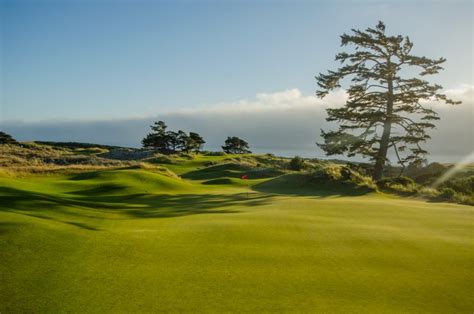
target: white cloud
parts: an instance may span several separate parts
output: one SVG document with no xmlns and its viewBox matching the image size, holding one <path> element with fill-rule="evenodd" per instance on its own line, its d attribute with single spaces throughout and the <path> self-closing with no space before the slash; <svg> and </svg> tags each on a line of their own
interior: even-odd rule
<svg viewBox="0 0 474 314">
<path fill-rule="evenodd" d="M 3 123 L 2 128 L 21 140 L 41 140 L 77 141 L 129 146 L 139 146 L 141 138 L 148 132 L 149 124 L 158 119 L 163 120 L 173 129 L 199 132 L 205 137 L 207 149 L 219 149 L 227 136 L 235 135 L 245 138 L 256 151 L 274 152 L 288 155 L 297 154 L 308 156 L 323 156 L 322 152 L 316 147 L 315 142 L 319 140 L 320 129 L 336 129 L 338 124 L 325 122 L 326 108 L 343 105 L 348 97 L 343 90 L 335 91 L 322 100 L 312 95 L 304 95 L 297 89 L 289 89 L 272 93 L 258 93 L 255 98 L 228 102 L 192 109 L 187 109 L 139 118 L 131 118 L 115 120 L 89 121 L 76 121 L 25 123 Z M 464 103 L 457 106 L 433 105 L 434 109 L 439 112 L 441 119 L 437 124 L 437 129 L 431 132 L 432 140 L 427 143 L 426 148 L 433 153 L 431 160 L 453 161 L 473 151 L 473 103 L 474 86 L 464 85 L 455 89 L 447 90 L 446 94 L 456 100 L 460 100 Z"/>
<path fill-rule="evenodd" d="M 188 109 L 183 109 L 173 112 L 167 114 L 180 113 L 191 113 L 195 114 L 204 113 L 230 113 L 246 111 L 251 112 L 274 111 L 308 109 L 318 109 L 322 111 L 329 106 L 340 105 L 344 104 L 347 98 L 345 91 L 339 90 L 332 93 L 323 99 L 309 95 L 303 95 L 299 89 L 294 88 L 278 92 L 268 93 L 257 93 L 255 99 L 244 99 L 236 101 L 220 103 L 203 107 Z"/>
</svg>

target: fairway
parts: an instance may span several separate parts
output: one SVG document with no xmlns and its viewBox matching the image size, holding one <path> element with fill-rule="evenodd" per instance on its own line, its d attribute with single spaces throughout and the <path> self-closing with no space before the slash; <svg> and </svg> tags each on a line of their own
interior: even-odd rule
<svg viewBox="0 0 474 314">
<path fill-rule="evenodd" d="M 0 312 L 79 313 L 194 312 L 268 312 L 473 313 L 474 264 L 473 207 L 446 203 L 433 203 L 364 191 L 350 196 L 343 190 L 325 190 L 323 186 L 292 187 L 292 175 L 271 174 L 243 182 L 239 177 L 245 170 L 230 166 L 202 167 L 206 159 L 168 166 L 183 178 L 148 169 L 132 168 L 16 177 L 0 175 L 0 235 L 1 257 Z"/>
</svg>

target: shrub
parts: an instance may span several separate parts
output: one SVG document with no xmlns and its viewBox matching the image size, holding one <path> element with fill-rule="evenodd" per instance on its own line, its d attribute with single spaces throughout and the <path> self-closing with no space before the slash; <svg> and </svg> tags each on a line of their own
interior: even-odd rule
<svg viewBox="0 0 474 314">
<path fill-rule="evenodd" d="M 202 154 L 206 156 L 224 156 L 227 154 L 224 152 L 219 152 L 221 151 L 217 152 L 207 151 L 203 151 Z"/>
<path fill-rule="evenodd" d="M 6 133 L 0 131 L 0 144 L 6 144 L 17 145 L 18 143 L 12 136 Z"/>
<path fill-rule="evenodd" d="M 450 180 L 444 183 L 442 187 L 450 188 L 457 192 L 465 194 L 474 194 L 474 176 L 470 176 L 471 177 Z"/>
<path fill-rule="evenodd" d="M 455 200 L 456 194 L 457 194 L 455 190 L 451 188 L 443 188 L 439 190 L 441 191 L 440 192 L 439 197 L 446 200 Z"/>
<path fill-rule="evenodd" d="M 423 186 L 418 188 L 418 194 L 421 196 L 429 198 L 434 198 L 438 197 L 440 193 L 439 192 L 437 189 L 429 187 L 423 187 Z"/>
<path fill-rule="evenodd" d="M 190 152 L 180 152 L 178 155 L 178 156 L 189 160 L 193 160 L 194 158 L 194 154 Z"/>
<path fill-rule="evenodd" d="M 156 154 L 155 156 L 144 160 L 143 161 L 154 164 L 173 164 L 175 163 L 173 159 L 171 157 L 163 155 Z"/>
<path fill-rule="evenodd" d="M 406 193 L 407 189 L 408 189 L 412 191 L 416 188 L 416 184 L 413 179 L 403 176 L 399 176 L 401 177 L 387 178 L 377 181 L 377 186 L 382 189 L 400 190 L 400 187 L 404 187 L 402 188 Z"/>
<path fill-rule="evenodd" d="M 405 174 L 411 178 L 413 178 L 417 183 L 421 184 L 428 185 L 432 183 L 437 179 L 443 175 L 449 168 L 439 163 L 434 162 L 424 167 L 421 167 L 417 165 L 409 165 L 405 171 Z"/>
<path fill-rule="evenodd" d="M 313 177 L 317 180 L 321 181 L 325 181 L 329 183 L 343 183 L 354 184 L 358 186 L 363 186 L 367 187 L 371 189 L 375 189 L 375 185 L 370 177 L 366 177 L 355 171 L 346 166 L 332 164 L 318 170 L 313 173 Z"/>
<path fill-rule="evenodd" d="M 289 164 L 289 168 L 292 170 L 296 171 L 300 171 L 304 169 L 305 167 L 305 160 L 298 156 L 296 156 L 290 160 Z"/>
</svg>

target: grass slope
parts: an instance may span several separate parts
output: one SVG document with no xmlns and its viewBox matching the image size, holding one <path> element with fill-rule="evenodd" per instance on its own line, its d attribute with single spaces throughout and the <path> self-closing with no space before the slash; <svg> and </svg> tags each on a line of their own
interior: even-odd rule
<svg viewBox="0 0 474 314">
<path fill-rule="evenodd" d="M 223 162 L 223 157 L 202 157 L 169 165 L 182 179 L 147 169 L 129 168 L 79 173 L 16 177 L 0 175 L 0 312 L 73 312 L 77 313 L 98 312 L 313 312 L 470 313 L 474 307 L 473 287 L 474 277 L 473 207 L 444 203 L 430 203 L 361 191 L 357 193 L 346 187 L 329 187 L 318 184 L 301 184 L 305 177 L 269 171 L 253 173 L 251 168 L 231 164 L 204 168 L 205 162 Z M 242 173 L 252 173 L 246 183 L 239 179 Z"/>
</svg>

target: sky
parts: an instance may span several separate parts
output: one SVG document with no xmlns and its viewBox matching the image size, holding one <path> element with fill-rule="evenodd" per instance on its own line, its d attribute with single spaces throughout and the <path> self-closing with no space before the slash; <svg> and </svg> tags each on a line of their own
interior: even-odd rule
<svg viewBox="0 0 474 314">
<path fill-rule="evenodd" d="M 388 33 L 408 35 L 414 43 L 413 53 L 433 58 L 446 57 L 445 70 L 433 79 L 453 95 L 463 98 L 463 104 L 450 110 L 440 107 L 442 119 L 435 133 L 440 135 L 430 145 L 439 150 L 439 145 L 447 146 L 436 155 L 455 159 L 473 150 L 473 95 L 474 5 L 472 1 L 176 1 L 76 0 L 50 1 L 39 0 L 21 1 L 0 0 L 0 127 L 21 140 L 73 140 L 132 146 L 138 146 L 151 121 L 167 118 L 170 127 L 196 131 L 208 137 L 208 148 L 216 148 L 229 135 L 246 136 L 250 144 L 258 150 L 280 151 L 286 149 L 305 155 L 320 154 L 315 145 L 321 127 L 332 127 L 324 121 L 326 106 L 339 105 L 345 100 L 342 92 L 336 92 L 329 100 L 321 101 L 313 97 L 316 89 L 315 75 L 337 67 L 333 57 L 341 50 L 339 36 L 352 28 L 365 29 L 383 19 Z M 457 145 L 447 134 L 466 134 Z"/>
</svg>

